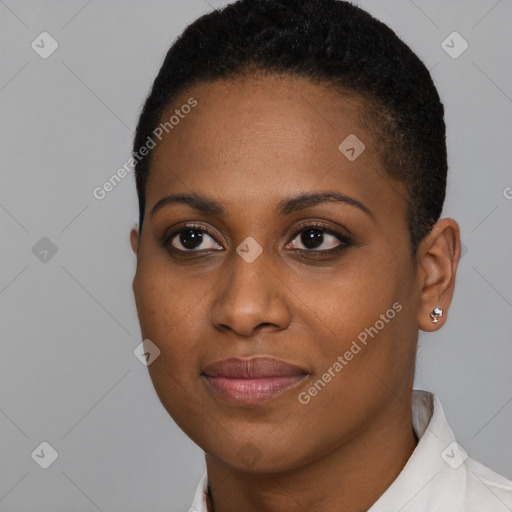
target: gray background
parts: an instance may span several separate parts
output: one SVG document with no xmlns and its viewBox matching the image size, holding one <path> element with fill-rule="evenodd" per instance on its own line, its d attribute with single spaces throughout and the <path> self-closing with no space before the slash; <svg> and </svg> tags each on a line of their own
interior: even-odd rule
<svg viewBox="0 0 512 512">
<path fill-rule="evenodd" d="M 138 219 L 135 185 L 131 174 L 100 202 L 91 194 L 128 159 L 138 111 L 170 44 L 190 21 L 225 2 L 198 0 L 166 1 L 48 1 L 0 0 L 1 69 L 0 74 L 1 171 L 0 204 L 1 255 L 0 278 L 1 348 L 0 369 L 0 511 L 186 511 L 204 467 L 203 452 L 184 435 L 165 412 L 154 391 L 146 369 L 132 354 L 141 340 L 131 288 L 136 259 L 130 250 L 128 232 Z M 457 286 L 447 325 L 434 334 L 421 333 L 416 386 L 437 393 L 461 445 L 476 459 L 512 479 L 512 380 L 511 376 L 512 278 L 512 193 L 512 134 L 511 1 L 365 0 L 360 4 L 394 29 L 416 51 L 430 69 L 446 108 L 450 172 L 445 214 L 460 222 L 465 253 L 459 267 Z M 42 441 L 50 442 L 60 456 L 47 470 L 38 466 L 30 455 Z M 444 51 L 440 43 L 455 30 L 469 42 L 468 50 L 455 60 Z M 43 30 L 49 32 L 60 46 L 48 59 L 42 59 L 30 45 Z M 44 263 L 31 250 L 45 236 L 58 248 Z"/>
</svg>

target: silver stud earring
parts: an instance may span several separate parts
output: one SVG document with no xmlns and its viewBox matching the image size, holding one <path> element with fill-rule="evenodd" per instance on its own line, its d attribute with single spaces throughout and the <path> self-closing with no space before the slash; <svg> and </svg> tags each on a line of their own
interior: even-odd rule
<svg viewBox="0 0 512 512">
<path fill-rule="evenodd" d="M 430 314 L 433 323 L 437 323 L 438 322 L 438 318 L 443 315 L 443 311 L 441 308 L 437 307 L 435 307 Z"/>
</svg>

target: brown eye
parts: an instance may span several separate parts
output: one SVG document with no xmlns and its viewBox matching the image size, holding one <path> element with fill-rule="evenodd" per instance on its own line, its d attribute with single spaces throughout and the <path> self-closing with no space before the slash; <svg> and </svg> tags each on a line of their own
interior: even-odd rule
<svg viewBox="0 0 512 512">
<path fill-rule="evenodd" d="M 309 252 L 324 252 L 326 253 L 344 248 L 350 244 L 348 237 L 336 232 L 321 224 L 314 224 L 303 227 L 295 233 L 294 238 L 290 243 L 293 244 L 291 248 Z"/>
<path fill-rule="evenodd" d="M 205 228 L 197 226 L 185 226 L 169 235 L 166 239 L 165 245 L 175 250 L 185 252 L 198 252 L 203 251 L 218 250 L 222 248 L 209 233 Z"/>
</svg>

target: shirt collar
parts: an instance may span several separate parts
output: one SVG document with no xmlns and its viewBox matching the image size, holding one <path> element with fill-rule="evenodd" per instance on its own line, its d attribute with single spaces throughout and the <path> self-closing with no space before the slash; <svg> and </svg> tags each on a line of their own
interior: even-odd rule
<svg viewBox="0 0 512 512">
<path fill-rule="evenodd" d="M 455 512 L 464 510 L 464 500 L 467 475 L 464 462 L 467 455 L 455 441 L 454 435 L 446 420 L 440 401 L 432 393 L 420 390 L 413 390 L 412 399 L 412 421 L 414 430 L 419 441 L 411 456 L 401 472 L 391 485 L 367 512 L 432 512 L 440 510 L 448 510 Z M 196 489 L 190 512 L 207 512 L 206 498 L 208 481 L 206 472 L 204 473 Z"/>
<path fill-rule="evenodd" d="M 401 472 L 389 488 L 385 491 L 368 512 L 431 512 L 441 510 L 459 511 L 464 509 L 464 502 L 467 476 L 464 462 L 467 455 L 456 442 L 453 432 L 448 424 L 441 404 L 438 398 L 431 393 L 420 390 L 413 390 L 412 401 L 412 421 L 414 430 L 419 441 L 415 449 Z"/>
</svg>

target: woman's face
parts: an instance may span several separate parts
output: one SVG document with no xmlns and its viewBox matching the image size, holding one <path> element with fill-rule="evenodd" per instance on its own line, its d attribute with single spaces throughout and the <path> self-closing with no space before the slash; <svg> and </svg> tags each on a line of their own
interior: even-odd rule
<svg viewBox="0 0 512 512">
<path fill-rule="evenodd" d="M 143 338 L 151 340 L 161 353 L 147 368 L 161 402 L 180 427 L 211 456 L 234 468 L 261 472 L 291 469 L 321 456 L 358 436 L 411 411 L 404 405 L 410 401 L 418 326 L 419 295 L 415 260 L 411 256 L 406 218 L 406 195 L 401 185 L 388 179 L 376 153 L 374 135 L 361 125 L 361 102 L 301 79 L 270 76 L 196 85 L 179 98 L 170 113 L 194 97 L 198 104 L 166 134 L 156 148 L 147 184 L 145 218 L 140 239 L 134 229 L 131 243 L 138 256 L 133 288 Z M 293 367 L 236 364 L 207 369 L 213 363 L 234 358 L 243 358 L 274 357 Z M 162 199 L 175 194 L 192 194 L 218 208 L 202 209 L 184 201 L 169 201 L 152 210 Z M 338 194 L 342 200 L 308 200 L 307 196 L 327 193 Z"/>
</svg>

